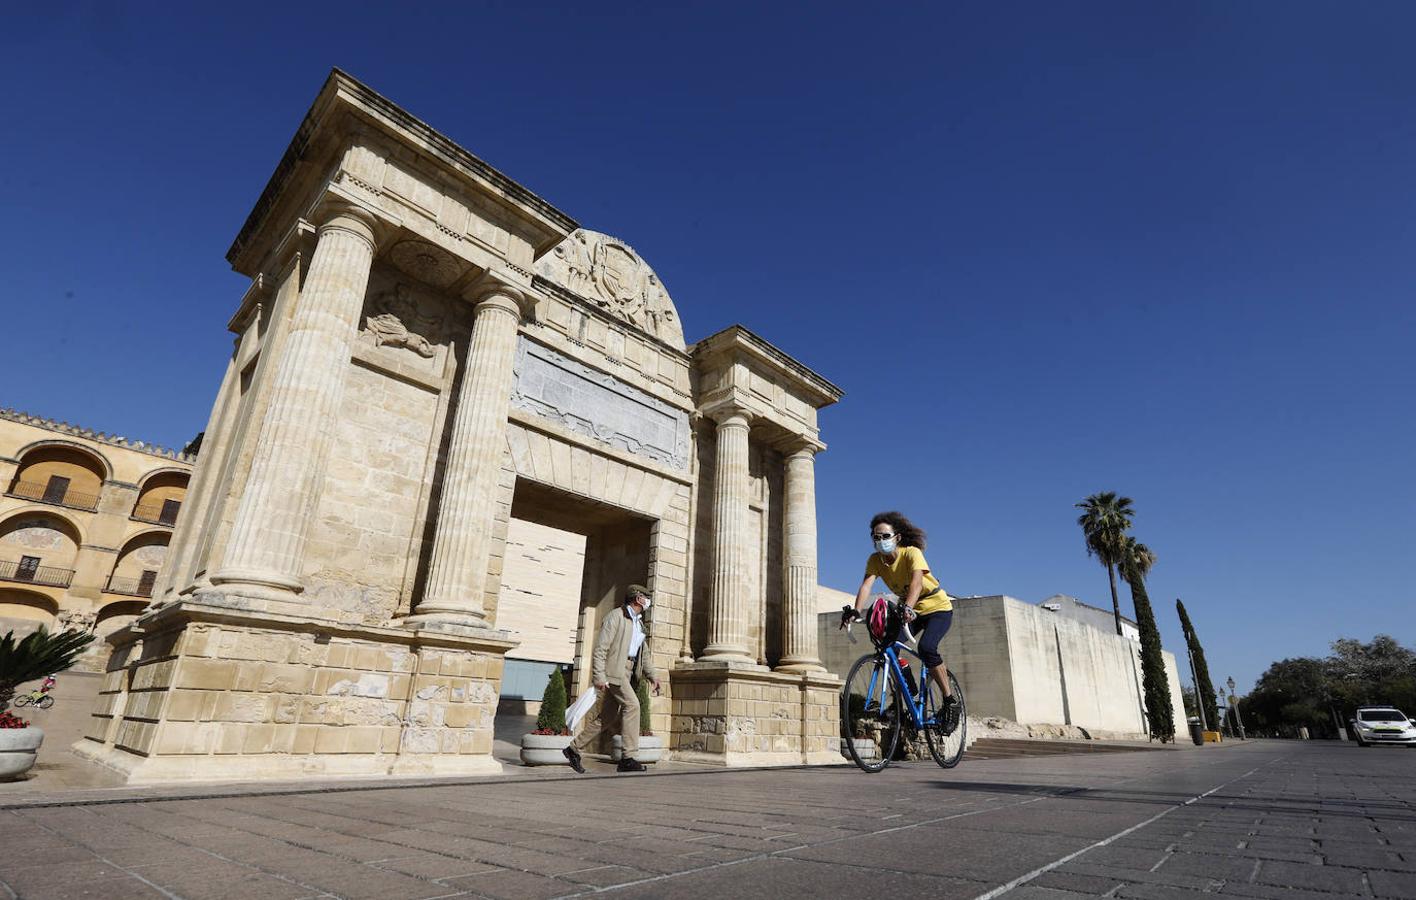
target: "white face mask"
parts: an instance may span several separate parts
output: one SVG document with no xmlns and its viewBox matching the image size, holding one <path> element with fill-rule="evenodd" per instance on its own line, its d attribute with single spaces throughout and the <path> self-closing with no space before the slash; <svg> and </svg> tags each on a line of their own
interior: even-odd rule
<svg viewBox="0 0 1416 900">
<path fill-rule="evenodd" d="M 893 536 L 888 538 L 875 538 L 874 545 L 879 552 L 883 554 L 891 554 L 896 550 L 897 538 Z"/>
<path fill-rule="evenodd" d="M 642 596 L 637 601 L 640 607 L 640 613 L 641 615 L 649 609 L 652 604 L 651 598 Z"/>
</svg>

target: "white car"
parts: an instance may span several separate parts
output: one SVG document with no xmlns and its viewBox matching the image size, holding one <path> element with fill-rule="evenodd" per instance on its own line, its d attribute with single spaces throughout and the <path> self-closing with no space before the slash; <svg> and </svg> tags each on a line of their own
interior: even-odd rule
<svg viewBox="0 0 1416 900">
<path fill-rule="evenodd" d="M 1353 731 L 1359 746 L 1365 747 L 1377 744 L 1392 744 L 1416 747 L 1416 726 L 1400 711 L 1392 707 L 1359 707 L 1352 721 Z"/>
</svg>

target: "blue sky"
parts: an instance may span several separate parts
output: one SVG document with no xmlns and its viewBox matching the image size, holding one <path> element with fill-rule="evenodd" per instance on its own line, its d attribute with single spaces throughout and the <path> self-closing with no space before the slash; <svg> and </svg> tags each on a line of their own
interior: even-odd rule
<svg viewBox="0 0 1416 900">
<path fill-rule="evenodd" d="M 1150 585 L 1168 648 L 1183 649 L 1172 601 L 1184 597 L 1216 676 L 1247 683 L 1277 657 L 1324 653 L 1329 639 L 1386 632 L 1416 644 L 1413 305 L 1416 282 L 1416 58 L 1410 51 L 1416 7 L 1397 3 L 984 4 L 881 7 L 461 4 L 455 9 L 312 3 L 197 10 L 186 5 L 51 5 L 42 13 L 10 12 L 0 41 L 3 307 L 9 331 L 0 358 L 0 404 L 177 446 L 203 427 L 230 344 L 224 325 L 244 289 L 223 256 L 331 66 L 344 68 L 591 227 L 626 238 L 652 263 L 675 298 L 690 341 L 741 321 L 845 388 L 846 400 L 825 412 L 818 475 L 822 582 L 852 589 L 864 564 L 870 514 L 901 507 L 930 531 L 929 560 L 952 593 L 1005 593 L 1034 602 L 1059 591 L 1108 606 L 1105 572 L 1085 556 L 1072 505 L 1092 491 L 1115 489 L 1136 499 L 1136 534 L 1160 555 Z"/>
</svg>

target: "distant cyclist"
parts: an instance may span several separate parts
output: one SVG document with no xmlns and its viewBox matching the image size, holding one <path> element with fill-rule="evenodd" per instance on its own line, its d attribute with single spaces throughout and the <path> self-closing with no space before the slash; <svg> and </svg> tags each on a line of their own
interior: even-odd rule
<svg viewBox="0 0 1416 900">
<path fill-rule="evenodd" d="M 940 687 L 944 696 L 942 710 L 948 718 L 957 702 L 951 691 L 946 667 L 938 651 L 939 644 L 949 629 L 952 621 L 952 601 L 930 570 L 923 553 L 926 541 L 926 534 L 898 511 L 878 513 L 870 522 L 871 538 L 876 551 L 868 558 L 864 579 L 857 593 L 854 608 L 843 613 L 842 628 L 851 616 L 858 618 L 877 577 L 883 580 L 891 592 L 903 602 L 903 616 L 917 638 L 917 650 L 931 677 Z"/>
</svg>

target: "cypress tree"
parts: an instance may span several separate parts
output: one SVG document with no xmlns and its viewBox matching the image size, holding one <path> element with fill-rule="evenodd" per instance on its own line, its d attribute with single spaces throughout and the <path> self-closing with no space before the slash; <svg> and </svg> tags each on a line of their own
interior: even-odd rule
<svg viewBox="0 0 1416 900">
<path fill-rule="evenodd" d="M 1129 584 L 1140 637 L 1143 690 L 1150 734 L 1163 742 L 1174 740 L 1175 724 L 1168 679 L 1165 670 L 1161 639 L 1143 578 L 1136 570 L 1134 563 L 1129 560 L 1123 570 L 1123 576 Z"/>
<path fill-rule="evenodd" d="M 559 735 L 567 731 L 565 716 L 567 705 L 567 694 L 560 666 L 555 666 L 544 692 L 536 727 L 538 731 Z"/>
<path fill-rule="evenodd" d="M 640 677 L 637 687 L 637 694 L 640 711 L 640 735 L 652 735 L 651 716 L 651 705 L 648 678 Z"/>
<path fill-rule="evenodd" d="M 1219 730 L 1219 717 L 1215 691 L 1208 670 L 1204 652 L 1181 600 L 1177 598 L 1177 610 L 1194 665 L 1197 682 L 1196 688 L 1199 695 L 1198 700 L 1203 706 L 1207 726 L 1213 730 Z"/>
</svg>

